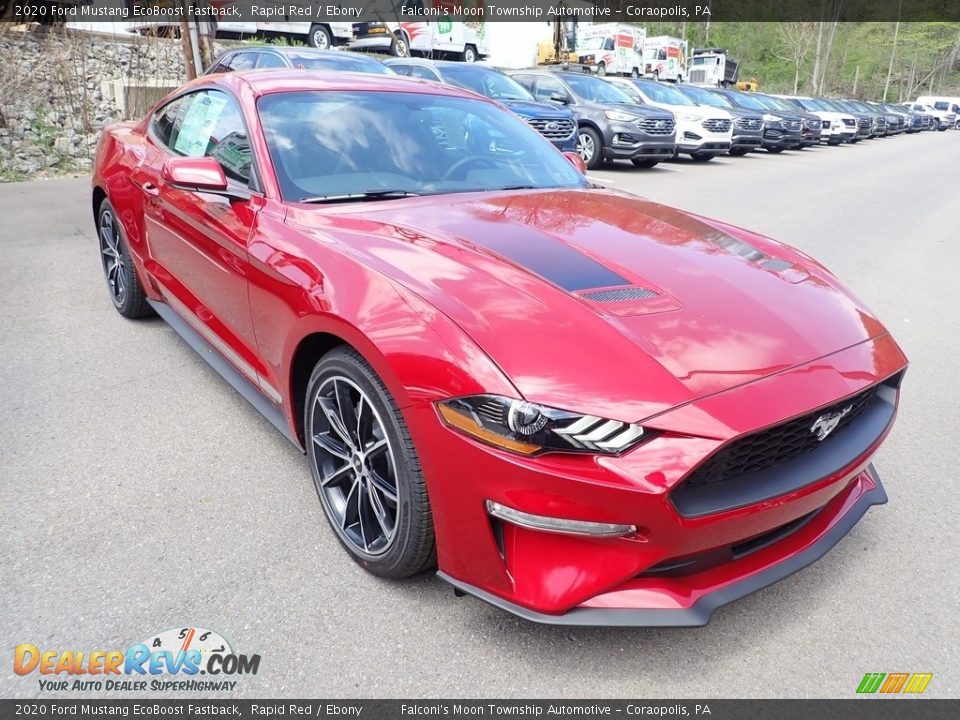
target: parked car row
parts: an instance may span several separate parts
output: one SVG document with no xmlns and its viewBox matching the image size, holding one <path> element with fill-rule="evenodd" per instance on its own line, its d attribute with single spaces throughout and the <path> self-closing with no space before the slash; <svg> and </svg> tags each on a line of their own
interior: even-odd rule
<svg viewBox="0 0 960 720">
<path fill-rule="evenodd" d="M 265 45 L 236 49 L 223 54 L 207 73 L 263 68 L 285 68 L 397 74 L 459 87 L 493 99 L 515 113 L 563 152 L 575 150 L 590 170 L 608 161 L 626 160 L 646 169 L 682 154 L 702 163 L 721 155 L 741 156 L 760 149 L 773 153 L 806 148 L 819 144 L 855 143 L 865 139 L 928 130 L 944 130 L 956 124 L 957 114 L 920 103 L 895 104 L 852 100 L 764 94 L 631 77 L 601 76 L 554 67 L 504 72 L 481 64 L 397 57 L 382 62 L 365 54 L 345 51 Z"/>
</svg>

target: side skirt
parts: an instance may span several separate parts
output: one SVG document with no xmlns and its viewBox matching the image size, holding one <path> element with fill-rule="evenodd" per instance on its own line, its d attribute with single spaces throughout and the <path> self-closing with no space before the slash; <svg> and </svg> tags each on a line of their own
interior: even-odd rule
<svg viewBox="0 0 960 720">
<path fill-rule="evenodd" d="M 170 307 L 164 303 L 148 299 L 147 301 L 154 310 L 201 358 L 241 395 L 266 419 L 301 452 L 300 444 L 291 433 L 288 425 L 281 411 L 246 378 L 230 365 L 224 357 Z"/>
</svg>

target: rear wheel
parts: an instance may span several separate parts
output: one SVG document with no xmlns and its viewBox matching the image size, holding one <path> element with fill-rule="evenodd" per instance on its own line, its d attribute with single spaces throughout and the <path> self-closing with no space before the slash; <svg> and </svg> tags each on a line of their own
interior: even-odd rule
<svg viewBox="0 0 960 720">
<path fill-rule="evenodd" d="M 148 302 L 138 277 L 135 265 L 129 250 L 124 232 L 114 209 L 109 201 L 104 199 L 98 211 L 97 222 L 99 244 L 102 266 L 111 300 L 117 311 L 125 317 L 132 319 L 142 318 L 153 314 Z"/>
<path fill-rule="evenodd" d="M 599 134 L 591 128 L 587 127 L 583 127 L 578 130 L 577 147 L 577 151 L 581 158 L 589 169 L 596 169 L 602 162 L 602 140 Z"/>
<path fill-rule="evenodd" d="M 320 49 L 329 49 L 332 45 L 332 37 L 329 29 L 325 26 L 316 24 L 310 27 L 309 42 L 310 46 Z"/>
<path fill-rule="evenodd" d="M 402 32 L 395 33 L 395 35 L 391 44 L 390 53 L 391 54 L 398 57 L 410 57 L 410 50 L 408 41 L 406 37 Z"/>
<path fill-rule="evenodd" d="M 464 50 L 462 54 L 462 61 L 469 63 L 475 63 L 478 59 L 478 55 L 477 51 L 475 47 L 471 45 L 467 45 Z"/>
<path fill-rule="evenodd" d="M 316 365 L 309 381 L 305 405 L 304 429 L 312 476 L 325 514 L 340 543 L 357 563 L 376 575 L 388 578 L 403 578 L 419 573 L 435 564 L 432 514 L 419 460 L 404 420 L 387 388 L 366 361 L 353 349 L 338 348 L 325 355 Z"/>
<path fill-rule="evenodd" d="M 661 160 L 654 158 L 636 158 L 631 160 L 632 164 L 637 167 L 642 168 L 652 168 L 659 164 Z"/>
</svg>

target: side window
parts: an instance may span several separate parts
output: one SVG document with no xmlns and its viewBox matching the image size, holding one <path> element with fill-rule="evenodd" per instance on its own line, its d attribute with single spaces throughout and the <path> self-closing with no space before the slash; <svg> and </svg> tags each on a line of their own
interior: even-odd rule
<svg viewBox="0 0 960 720">
<path fill-rule="evenodd" d="M 257 54 L 249 52 L 241 52 L 234 55 L 229 61 L 228 71 L 237 71 L 253 69 L 256 64 Z"/>
<path fill-rule="evenodd" d="M 935 102 L 934 105 L 934 109 L 943 111 L 948 109 L 948 103 L 944 102 Z"/>
<path fill-rule="evenodd" d="M 282 58 L 272 53 L 268 52 L 259 54 L 259 61 L 257 64 L 257 68 L 283 68 L 287 67 Z"/>
<path fill-rule="evenodd" d="M 439 77 L 429 68 L 422 66 L 413 66 L 411 69 L 412 76 L 433 81 L 439 81 Z"/>
<path fill-rule="evenodd" d="M 192 100 L 193 95 L 187 95 L 174 100 L 158 110 L 155 114 L 150 127 L 158 140 L 168 148 L 172 148 L 182 122 L 183 113 Z"/>
<path fill-rule="evenodd" d="M 532 93 L 536 83 L 536 76 L 528 75 L 518 74 L 511 76 L 513 79 L 526 89 Z"/>
<path fill-rule="evenodd" d="M 559 80 L 551 77 L 538 76 L 535 95 L 537 99 L 550 100 L 553 95 L 568 96 L 567 92 Z"/>
<path fill-rule="evenodd" d="M 614 50 L 614 39 L 612 38 L 607 38 L 605 41 L 604 46 L 604 50 Z"/>
<path fill-rule="evenodd" d="M 243 184 L 249 183 L 252 160 L 252 152 L 240 111 L 234 100 L 224 93 L 216 90 L 207 90 L 190 94 L 173 102 L 158 114 L 153 126 L 157 135 L 175 154 L 192 157 L 210 156 L 218 161 L 227 177 Z M 164 138 L 163 130 L 166 126 L 168 115 L 171 129 Z M 179 105 L 174 115 L 174 105 Z"/>
<path fill-rule="evenodd" d="M 388 66 L 391 70 L 400 75 L 407 76 L 412 76 L 412 72 L 413 70 L 412 66 L 396 63 L 392 63 Z"/>
</svg>

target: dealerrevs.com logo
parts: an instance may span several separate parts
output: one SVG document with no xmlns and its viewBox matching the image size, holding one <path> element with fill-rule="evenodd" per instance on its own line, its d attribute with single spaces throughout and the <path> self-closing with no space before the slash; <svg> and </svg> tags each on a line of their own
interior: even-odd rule
<svg viewBox="0 0 960 720">
<path fill-rule="evenodd" d="M 124 650 L 74 650 L 42 649 L 31 643 L 17 644 L 14 654 L 14 672 L 21 676 L 39 675 L 38 682 L 40 691 L 93 691 L 122 692 L 155 691 L 233 691 L 238 683 L 237 676 L 254 675 L 258 672 L 261 656 L 235 653 L 230 643 L 218 632 L 198 627 L 173 628 L 153 635 L 141 642 L 132 644 Z"/>
</svg>

